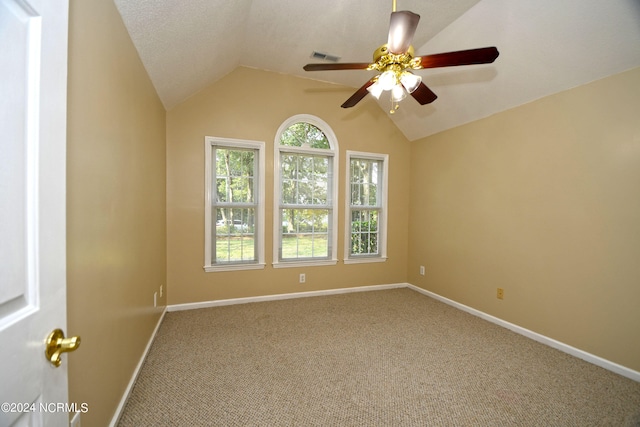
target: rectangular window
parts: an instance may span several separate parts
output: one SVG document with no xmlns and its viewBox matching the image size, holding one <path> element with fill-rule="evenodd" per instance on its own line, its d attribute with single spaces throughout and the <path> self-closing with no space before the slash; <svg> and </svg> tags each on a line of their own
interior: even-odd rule
<svg viewBox="0 0 640 427">
<path fill-rule="evenodd" d="M 263 201 L 264 185 L 264 143 L 259 142 L 205 137 L 206 163 L 205 255 L 205 271 L 216 271 L 259 268 L 264 268 L 264 205 Z"/>
<path fill-rule="evenodd" d="M 329 259 L 331 255 L 330 232 L 330 219 L 332 215 L 331 195 L 332 157 L 303 153 L 281 152 L 280 157 L 280 177 L 281 181 L 280 200 L 280 222 L 282 226 L 279 253 L 279 259 L 283 261 L 298 260 Z"/>
<path fill-rule="evenodd" d="M 346 204 L 347 208 L 346 217 L 348 221 L 346 225 L 345 263 L 386 261 L 386 229 L 388 155 L 347 151 L 347 197 Z"/>
</svg>

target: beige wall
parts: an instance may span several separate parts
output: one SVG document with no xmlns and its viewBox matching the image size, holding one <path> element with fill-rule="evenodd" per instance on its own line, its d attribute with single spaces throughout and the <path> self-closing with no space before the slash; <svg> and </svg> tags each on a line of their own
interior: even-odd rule
<svg viewBox="0 0 640 427">
<path fill-rule="evenodd" d="M 500 114 L 412 143 L 409 282 L 441 295 L 640 372 L 640 68 L 536 101 Z M 505 288 L 504 301 L 496 298 L 497 287 Z M 419 265 L 426 265 L 426 276 L 418 275 Z"/>
<path fill-rule="evenodd" d="M 70 402 L 89 403 L 89 412 L 81 415 L 84 426 L 105 426 L 109 423 L 159 318 L 161 308 L 153 309 L 153 295 L 166 280 L 165 197 L 165 112 L 146 74 L 112 1 L 84 0 L 70 3 L 68 102 L 68 222 L 67 226 L 68 262 L 68 333 L 83 338 L 79 350 L 68 357 Z"/>
<path fill-rule="evenodd" d="M 408 281 L 442 295 L 631 368 L 640 371 L 640 286 L 640 197 L 640 127 L 636 122 L 640 104 L 640 69 L 583 86 L 410 144 L 371 100 L 346 111 L 338 107 L 354 90 L 339 86 L 242 67 L 165 114 L 111 1 L 88 0 L 70 3 L 68 149 L 68 334 L 83 336 L 81 349 L 69 357 L 70 402 L 88 402 L 91 410 L 83 416 L 83 425 L 106 425 L 112 417 L 160 314 L 153 306 L 153 293 L 164 283 L 167 291 L 158 305 L 173 304 Z M 347 149 L 390 154 L 389 261 L 377 264 L 277 269 L 272 268 L 272 233 L 266 233 L 266 269 L 259 271 L 204 273 L 204 139 L 205 135 L 266 141 L 267 147 L 266 223 L 273 223 L 273 140 L 278 127 L 287 117 L 302 113 L 317 115 L 332 127 L 340 143 L 339 260 L 343 259 L 345 153 Z M 506 289 L 503 302 L 494 298 L 497 286 Z M 427 276 L 418 276 L 418 265 L 426 265 Z M 299 272 L 308 275 L 305 285 L 298 284 Z"/>
<path fill-rule="evenodd" d="M 352 93 L 353 89 L 285 75 L 241 67 L 167 113 L 167 231 L 168 303 L 174 304 L 347 287 L 406 282 L 408 198 L 410 144 L 390 121 L 384 112 L 368 99 L 354 109 L 343 109 L 339 107 Z M 273 237 L 271 231 L 266 234 L 266 269 L 257 271 L 204 273 L 204 136 L 212 136 L 264 141 L 266 145 L 266 224 L 273 224 L 273 142 L 279 126 L 289 117 L 304 113 L 314 115 L 328 123 L 336 134 L 340 148 L 338 253 L 339 259 L 343 259 L 344 215 L 344 186 L 346 149 L 389 154 L 389 225 L 388 260 L 384 263 L 360 265 L 344 265 L 341 261 L 335 266 L 275 269 L 271 266 Z M 299 273 L 306 273 L 306 284 L 298 284 Z"/>
</svg>

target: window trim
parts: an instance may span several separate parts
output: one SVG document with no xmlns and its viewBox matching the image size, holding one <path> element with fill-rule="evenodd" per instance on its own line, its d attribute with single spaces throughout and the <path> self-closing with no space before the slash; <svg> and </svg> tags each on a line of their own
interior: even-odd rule
<svg viewBox="0 0 640 427">
<path fill-rule="evenodd" d="M 265 229 L 265 142 L 259 141 L 246 140 L 206 136 L 204 141 L 205 159 L 205 227 L 204 272 L 211 272 L 248 270 L 265 269 L 264 251 Z M 215 160 L 212 157 L 213 146 L 219 147 L 234 148 L 257 150 L 258 154 L 257 176 L 258 182 L 258 194 L 256 198 L 256 223 L 254 229 L 254 243 L 256 247 L 257 260 L 252 262 L 242 261 L 232 263 L 218 264 L 212 263 L 213 244 L 212 239 L 212 186 Z"/>
<path fill-rule="evenodd" d="M 338 141 L 331 127 L 321 119 L 315 116 L 307 114 L 299 114 L 290 117 L 281 124 L 276 133 L 274 140 L 274 185 L 273 216 L 273 268 L 283 268 L 334 265 L 338 263 L 338 214 L 339 148 Z M 329 258 L 323 259 L 283 260 L 279 259 L 279 251 L 282 235 L 281 231 L 282 227 L 280 220 L 280 207 L 282 180 L 280 168 L 280 152 L 288 152 L 332 157 L 331 212 L 332 210 L 330 245 L 331 243 L 331 254 Z M 292 125 L 299 122 L 305 122 L 313 125 L 320 129 L 326 136 L 330 146 L 330 150 L 323 149 L 286 146 L 280 145 L 280 138 L 283 132 Z"/>
<path fill-rule="evenodd" d="M 346 264 L 353 264 L 383 262 L 387 261 L 387 231 L 388 209 L 388 172 L 389 154 L 384 154 L 347 150 L 346 154 L 345 191 L 345 218 L 344 241 L 344 257 L 343 262 Z M 353 158 L 369 160 L 382 161 L 382 191 L 380 195 L 380 209 L 378 222 L 379 230 L 378 243 L 379 253 L 376 255 L 368 255 L 352 256 L 350 251 L 351 229 L 351 170 L 350 163 Z"/>
</svg>

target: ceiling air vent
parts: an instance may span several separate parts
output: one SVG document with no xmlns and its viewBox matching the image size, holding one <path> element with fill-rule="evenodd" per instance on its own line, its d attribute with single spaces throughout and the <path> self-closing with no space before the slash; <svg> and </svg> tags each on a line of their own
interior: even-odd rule
<svg viewBox="0 0 640 427">
<path fill-rule="evenodd" d="M 328 54 L 315 51 L 311 53 L 311 58 L 321 60 L 332 62 L 338 62 L 340 59 L 340 57 L 333 55 Z"/>
</svg>

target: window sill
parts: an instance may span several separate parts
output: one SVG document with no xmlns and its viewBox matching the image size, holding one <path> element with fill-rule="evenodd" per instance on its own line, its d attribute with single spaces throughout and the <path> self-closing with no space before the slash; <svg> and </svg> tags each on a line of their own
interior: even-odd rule
<svg viewBox="0 0 640 427">
<path fill-rule="evenodd" d="M 265 263 L 261 263 L 259 264 L 233 264 L 225 265 L 207 266 L 203 267 L 204 271 L 208 273 L 211 272 L 234 271 L 250 270 L 254 270 L 265 269 Z"/>
<path fill-rule="evenodd" d="M 344 259 L 344 264 L 356 264 L 373 263 L 377 263 L 386 262 L 387 258 L 388 257 L 364 257 L 360 258 L 354 258 Z"/>
<path fill-rule="evenodd" d="M 337 264 L 337 260 L 311 260 L 307 261 L 289 261 L 273 262 L 273 268 L 284 268 L 305 267 L 324 266 L 335 265 Z"/>
</svg>

